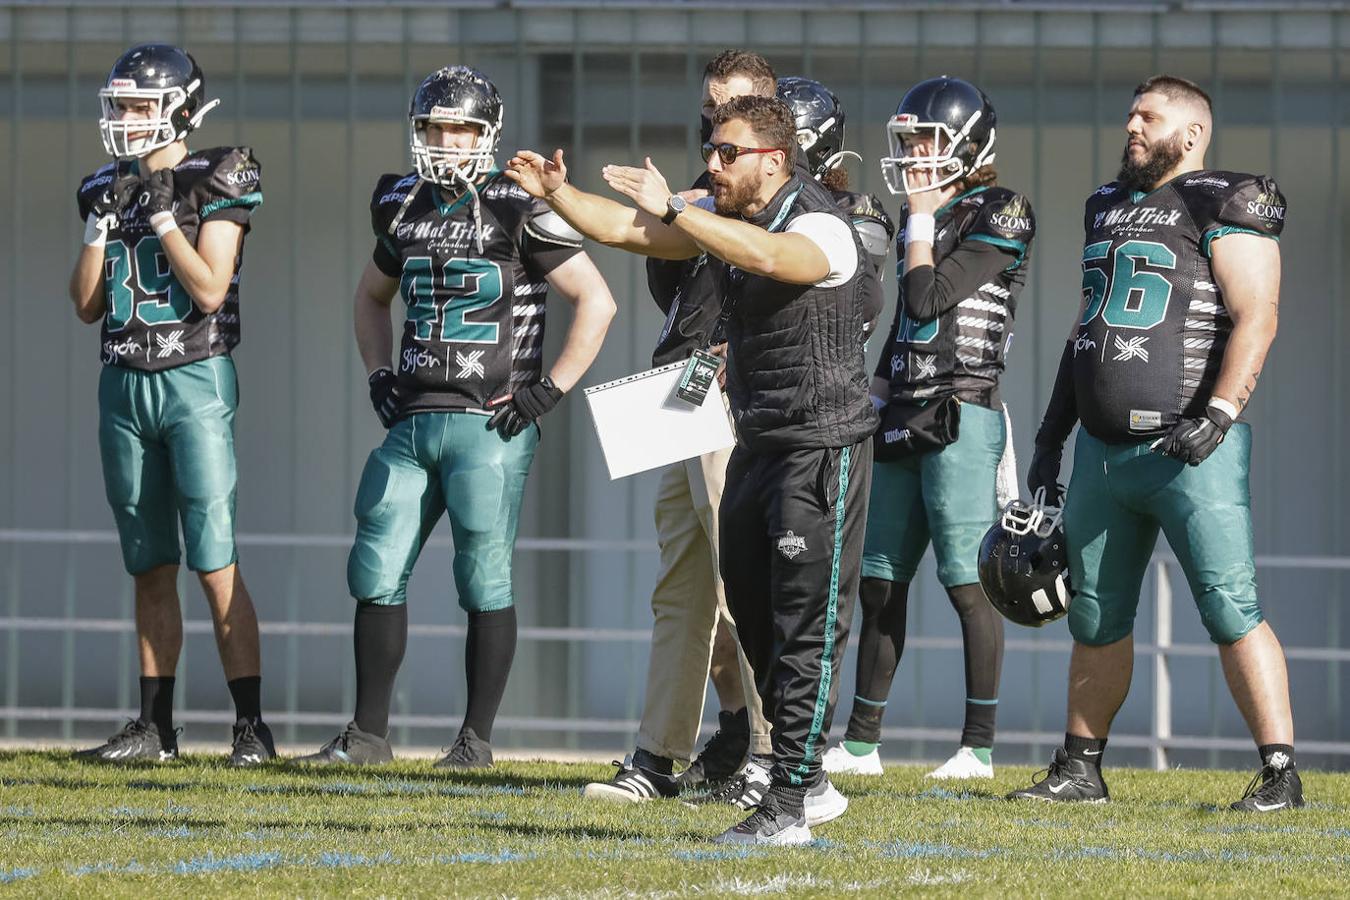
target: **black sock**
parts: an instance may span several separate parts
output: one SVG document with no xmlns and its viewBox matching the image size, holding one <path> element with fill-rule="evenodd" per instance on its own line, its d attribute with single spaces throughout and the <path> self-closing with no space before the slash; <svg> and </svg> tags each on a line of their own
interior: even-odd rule
<svg viewBox="0 0 1350 900">
<path fill-rule="evenodd" d="M 663 775 L 673 775 L 673 760 L 662 757 L 639 748 L 634 751 L 632 759 L 634 766 Z"/>
<path fill-rule="evenodd" d="M 1295 760 L 1294 746 L 1286 744 L 1268 744 L 1257 747 L 1263 766 L 1272 766 L 1280 769 L 1293 768 Z M 1272 757 L 1278 753 L 1284 754 L 1284 759 L 1277 759 L 1272 762 Z"/>
<path fill-rule="evenodd" d="M 505 689 L 512 663 L 517 639 L 517 620 L 514 606 L 497 610 L 469 614 L 465 659 L 468 699 L 463 727 L 471 729 L 482 741 L 490 741 L 492 729 Z"/>
<path fill-rule="evenodd" d="M 357 693 L 354 720 L 359 730 L 382 737 L 387 737 L 391 702 L 395 680 L 406 650 L 408 621 L 406 604 L 385 605 L 357 602 L 353 634 L 356 667 Z"/>
<path fill-rule="evenodd" d="M 260 686 L 261 680 L 260 676 L 247 676 L 234 679 L 227 682 L 236 710 L 236 718 L 257 721 L 261 720 Z"/>
<path fill-rule="evenodd" d="M 173 730 L 172 708 L 175 676 L 146 677 L 142 675 L 139 680 L 141 705 L 140 720 L 154 724 L 162 734 L 167 734 Z"/>
<path fill-rule="evenodd" d="M 965 718 L 961 745 L 974 748 L 991 748 L 994 742 L 998 692 L 1004 646 L 1003 618 L 987 600 L 980 585 L 976 583 L 947 588 L 949 599 L 959 618 L 962 631 L 965 668 L 966 697 Z"/>
<path fill-rule="evenodd" d="M 799 816 L 804 815 L 804 800 L 807 790 L 806 786 L 798 786 L 777 782 L 773 782 L 766 796 L 766 800 L 772 798 L 778 802 L 779 808 L 788 813 L 794 813 Z"/>
<path fill-rule="evenodd" d="M 876 578 L 862 578 L 859 592 L 862 620 L 859 638 L 854 702 L 845 735 L 845 740 L 875 744 L 879 743 L 882 719 L 896 669 L 903 652 L 906 628 L 908 583 L 887 581 Z"/>
<path fill-rule="evenodd" d="M 1064 747 L 1070 758 L 1077 759 L 1099 769 L 1107 740 L 1084 737 L 1066 733 Z"/>
</svg>

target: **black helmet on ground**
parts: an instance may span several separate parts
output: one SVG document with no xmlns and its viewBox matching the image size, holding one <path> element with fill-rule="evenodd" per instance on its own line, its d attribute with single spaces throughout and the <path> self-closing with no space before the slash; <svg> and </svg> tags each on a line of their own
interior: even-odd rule
<svg viewBox="0 0 1350 900">
<path fill-rule="evenodd" d="M 1017 498 L 1006 505 L 999 520 L 987 532 L 980 546 L 978 568 L 980 582 L 989 601 L 1007 619 L 1024 626 L 1038 627 L 1067 615 L 1072 595 L 1069 579 L 1069 562 L 1061 509 L 1044 505 L 1044 490 L 1039 490 L 1030 504 Z"/>
</svg>

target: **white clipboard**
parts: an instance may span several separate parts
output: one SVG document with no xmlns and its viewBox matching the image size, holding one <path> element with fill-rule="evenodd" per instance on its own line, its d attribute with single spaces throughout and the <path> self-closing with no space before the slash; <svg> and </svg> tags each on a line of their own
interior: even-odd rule
<svg viewBox="0 0 1350 900">
<path fill-rule="evenodd" d="M 676 391 L 685 363 L 677 362 L 585 389 L 584 394 L 591 412 L 611 479 L 617 479 L 732 446 L 735 440 L 720 388 L 714 380 L 702 405 L 697 407 L 677 396 Z"/>
</svg>

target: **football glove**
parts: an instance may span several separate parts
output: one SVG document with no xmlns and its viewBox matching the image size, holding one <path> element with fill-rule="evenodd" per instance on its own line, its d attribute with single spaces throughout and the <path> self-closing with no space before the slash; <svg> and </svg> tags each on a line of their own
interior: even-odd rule
<svg viewBox="0 0 1350 900">
<path fill-rule="evenodd" d="M 369 375 L 369 388 L 372 405 L 382 425 L 387 429 L 391 427 L 398 413 L 402 397 L 399 392 L 395 373 L 389 367 L 380 367 Z"/>
<path fill-rule="evenodd" d="M 1056 444 L 1045 444 L 1037 443 L 1031 459 L 1027 479 L 1027 485 L 1033 496 L 1043 487 L 1045 505 L 1057 507 L 1061 505 L 1063 490 L 1058 481 L 1062 464 L 1063 446 Z"/>
<path fill-rule="evenodd" d="M 1191 466 L 1197 466 L 1209 456 L 1223 440 L 1234 421 L 1225 411 L 1214 406 L 1207 406 L 1204 416 L 1180 420 L 1169 433 L 1155 441 L 1151 449 L 1179 460 Z"/>
<path fill-rule="evenodd" d="M 152 217 L 161 213 L 172 213 L 174 194 L 174 170 L 168 166 L 153 172 L 141 182 L 142 189 L 140 201 L 148 216 Z"/>
<path fill-rule="evenodd" d="M 485 425 L 488 430 L 496 429 L 504 438 L 512 438 L 556 406 L 563 396 L 563 392 L 546 376 L 519 391 L 488 401 L 487 408 L 496 410 Z"/>
<path fill-rule="evenodd" d="M 91 205 L 91 211 L 101 218 L 105 216 L 120 214 L 133 200 L 142 187 L 139 177 L 133 173 L 127 173 L 117 178 L 94 199 Z"/>
</svg>

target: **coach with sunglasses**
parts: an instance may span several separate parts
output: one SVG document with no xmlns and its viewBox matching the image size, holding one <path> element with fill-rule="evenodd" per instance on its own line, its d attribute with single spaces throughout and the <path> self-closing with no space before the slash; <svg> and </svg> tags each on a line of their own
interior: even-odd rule
<svg viewBox="0 0 1350 900">
<path fill-rule="evenodd" d="M 523 150 L 509 162 L 508 177 L 548 204 L 581 233 L 604 244 L 663 259 L 687 259 L 706 252 L 720 295 L 728 347 L 727 387 L 737 434 L 721 505 L 721 567 L 728 601 L 773 729 L 774 762 L 770 789 L 752 815 L 717 838 L 724 843 L 796 844 L 811 840 L 803 809 L 807 792 L 829 789 L 819 764 L 838 691 L 833 679 L 842 661 L 859 576 L 876 416 L 869 399 L 862 340 L 865 253 L 855 231 L 828 191 L 794 167 L 797 144 L 793 116 L 778 99 L 743 95 L 716 108 L 712 138 L 702 149 L 712 181 L 712 197 L 692 204 L 675 195 L 648 158 L 644 167 L 607 166 L 602 174 L 610 186 L 633 201 L 636 209 L 568 185 L 561 150 L 550 159 Z"/>
</svg>

